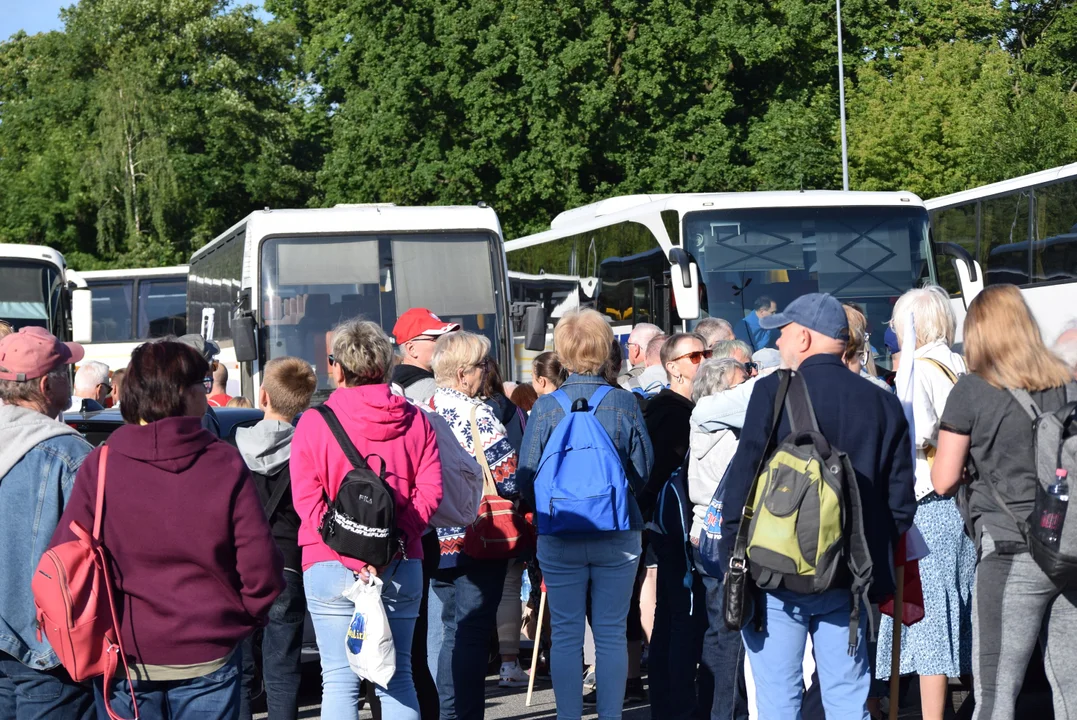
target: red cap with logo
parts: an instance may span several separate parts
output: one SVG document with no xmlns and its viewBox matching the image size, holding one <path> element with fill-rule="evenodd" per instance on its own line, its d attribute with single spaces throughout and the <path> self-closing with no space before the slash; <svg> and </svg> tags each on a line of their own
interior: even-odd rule
<svg viewBox="0 0 1077 720">
<path fill-rule="evenodd" d="M 455 323 L 442 321 L 439 317 L 426 308 L 411 308 L 401 315 L 394 326 L 392 333 L 397 344 L 401 345 L 417 337 L 424 335 L 434 337 L 460 330 L 460 326 Z"/>
<path fill-rule="evenodd" d="M 84 348 L 80 344 L 60 342 L 57 338 L 41 327 L 23 327 L 16 333 L 12 333 L 0 340 L 0 380 L 17 381 L 25 381 L 42 377 L 61 365 L 77 363 L 82 360 L 85 354 Z"/>
</svg>

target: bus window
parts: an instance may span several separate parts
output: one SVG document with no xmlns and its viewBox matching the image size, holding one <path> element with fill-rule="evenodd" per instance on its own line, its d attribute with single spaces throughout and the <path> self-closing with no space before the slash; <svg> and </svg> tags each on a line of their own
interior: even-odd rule
<svg viewBox="0 0 1077 720">
<path fill-rule="evenodd" d="M 973 257 L 977 257 L 977 201 L 935 212 L 932 220 L 933 239 L 935 243 L 953 243 L 962 247 Z M 949 256 L 937 255 L 936 257 L 939 285 L 953 296 L 961 296 L 961 287 Z"/>
<path fill-rule="evenodd" d="M 144 279 L 139 282 L 138 339 L 146 339 L 173 336 L 183 336 L 186 332 L 186 313 L 187 281 L 181 278 L 169 278 L 167 279 Z"/>
<path fill-rule="evenodd" d="M 1029 281 L 1028 227 L 1029 223 L 1029 191 L 982 201 L 981 227 L 980 262 L 985 271 L 987 285 L 1007 283 L 1025 286 Z"/>
<path fill-rule="evenodd" d="M 107 283 L 91 283 L 93 320 L 92 329 L 92 343 L 133 341 L 132 318 L 133 294 L 133 280 Z"/>
<path fill-rule="evenodd" d="M 1035 190 L 1034 237 L 1032 265 L 1033 269 L 1033 282 L 1049 282 L 1072 281 L 1077 278 L 1077 179 L 1062 182 Z"/>
</svg>

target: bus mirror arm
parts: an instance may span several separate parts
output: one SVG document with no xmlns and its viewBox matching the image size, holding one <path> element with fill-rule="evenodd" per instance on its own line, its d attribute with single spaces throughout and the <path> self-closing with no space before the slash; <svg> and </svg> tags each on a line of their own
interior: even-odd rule
<svg viewBox="0 0 1077 720">
<path fill-rule="evenodd" d="M 936 243 L 937 251 L 941 254 L 952 258 L 964 262 L 968 270 L 969 280 L 974 283 L 979 282 L 978 265 L 967 250 L 959 244 L 950 242 Z"/>
<path fill-rule="evenodd" d="M 691 267 L 692 261 L 691 257 L 687 251 L 680 247 L 672 247 L 668 254 L 668 260 L 671 265 L 675 265 L 680 270 L 683 287 L 692 287 L 692 278 Z"/>
</svg>

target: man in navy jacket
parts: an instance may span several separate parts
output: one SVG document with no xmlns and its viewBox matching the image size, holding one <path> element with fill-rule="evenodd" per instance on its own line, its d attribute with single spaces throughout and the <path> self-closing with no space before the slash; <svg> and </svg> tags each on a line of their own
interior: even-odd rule
<svg viewBox="0 0 1077 720">
<path fill-rule="evenodd" d="M 893 592 L 892 549 L 899 535 L 911 527 L 915 511 L 912 449 L 908 425 L 898 399 L 848 370 L 842 362 L 848 331 L 843 305 L 828 294 L 807 294 L 792 302 L 784 312 L 761 319 L 762 328 L 782 328 L 778 344 L 784 366 L 803 374 L 822 435 L 850 457 L 860 490 L 873 571 L 870 593 L 873 601 Z M 869 718 L 865 707 L 870 684 L 870 667 L 863 635 L 866 622 L 860 622 L 860 640 L 854 657 L 847 654 L 851 599 L 848 589 L 837 589 L 814 595 L 804 595 L 781 589 L 762 593 L 756 609 L 767 613 L 761 632 L 752 621 L 742 631 L 755 675 L 761 717 L 799 717 L 802 688 L 801 664 L 807 633 L 812 634 L 826 714 L 836 718 Z M 723 557 L 729 560 L 744 503 L 767 444 L 779 379 L 775 374 L 759 381 L 751 397 L 738 450 L 727 473 L 723 518 Z M 776 435 L 778 442 L 792 431 L 784 411 Z"/>
</svg>

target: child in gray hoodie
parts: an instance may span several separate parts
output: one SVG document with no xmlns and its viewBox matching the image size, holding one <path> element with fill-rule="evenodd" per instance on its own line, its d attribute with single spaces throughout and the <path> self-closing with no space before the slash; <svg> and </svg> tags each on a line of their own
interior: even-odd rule
<svg viewBox="0 0 1077 720">
<path fill-rule="evenodd" d="M 268 517 L 274 538 L 284 557 L 286 588 L 271 607 L 268 624 L 261 635 L 262 671 L 270 719 L 292 719 L 297 717 L 299 688 L 301 677 L 300 663 L 306 605 L 303 586 L 301 556 L 297 539 L 300 521 L 292 503 L 289 466 L 295 417 L 309 406 L 317 384 L 316 376 L 309 363 L 299 358 L 285 357 L 272 360 L 265 365 L 258 403 L 264 412 L 264 419 L 254 426 L 236 430 L 236 444 L 249 470 Z M 241 720 L 252 718 L 250 703 L 254 681 L 254 638 L 248 638 L 244 645 L 243 672 L 240 713 Z"/>
</svg>

